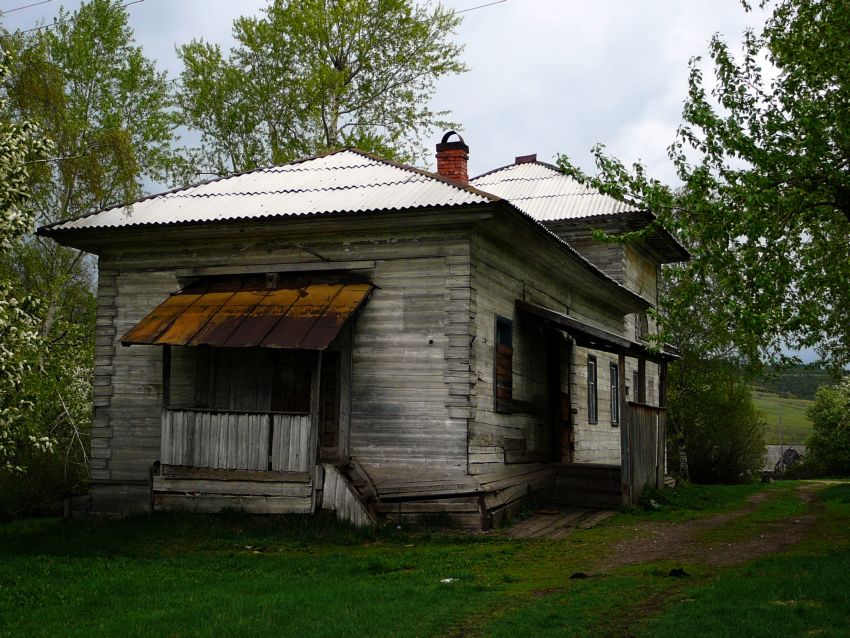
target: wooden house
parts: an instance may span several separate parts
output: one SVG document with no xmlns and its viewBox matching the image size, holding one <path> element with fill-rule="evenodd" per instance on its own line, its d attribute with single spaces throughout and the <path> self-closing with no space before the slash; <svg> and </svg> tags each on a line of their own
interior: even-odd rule
<svg viewBox="0 0 850 638">
<path fill-rule="evenodd" d="M 671 237 L 658 235 L 636 246 L 596 245 L 587 230 L 598 222 L 611 230 L 643 224 L 649 218 L 599 194 L 587 192 L 551 167 L 529 159 L 468 181 L 466 144 L 447 135 L 437 147 L 437 175 L 351 149 L 214 180 L 41 228 L 39 233 L 98 256 L 99 273 L 90 488 L 84 507 L 96 513 L 173 509 L 207 512 L 229 507 L 257 513 L 313 512 L 324 507 L 359 525 L 444 512 L 468 527 L 487 528 L 498 523 L 535 491 L 559 501 L 600 506 L 633 502 L 644 484 L 659 484 L 664 468 L 664 354 L 652 351 L 641 337 L 653 327 L 646 313 L 656 304 L 658 265 L 687 255 Z"/>
</svg>

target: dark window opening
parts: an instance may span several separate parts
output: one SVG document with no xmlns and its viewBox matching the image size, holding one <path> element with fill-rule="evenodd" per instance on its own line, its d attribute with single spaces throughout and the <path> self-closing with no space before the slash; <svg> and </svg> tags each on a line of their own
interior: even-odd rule
<svg viewBox="0 0 850 638">
<path fill-rule="evenodd" d="M 503 317 L 496 317 L 495 332 L 494 363 L 494 386 L 495 408 L 496 412 L 510 412 L 512 407 L 512 321 Z"/>
<path fill-rule="evenodd" d="M 315 352 L 255 348 L 220 348 L 205 346 L 193 347 L 195 363 L 194 408 L 214 411 L 310 413 L 312 371 L 315 360 Z"/>
<path fill-rule="evenodd" d="M 592 423 L 597 422 L 598 418 L 597 375 L 597 362 L 595 356 L 589 355 L 587 362 L 587 387 L 588 409 L 588 421 Z"/>
</svg>

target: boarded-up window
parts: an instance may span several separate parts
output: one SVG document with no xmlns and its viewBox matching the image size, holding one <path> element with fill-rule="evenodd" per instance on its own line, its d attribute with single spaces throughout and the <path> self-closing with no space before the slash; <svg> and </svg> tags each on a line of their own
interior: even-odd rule
<svg viewBox="0 0 850 638">
<path fill-rule="evenodd" d="M 588 421 L 593 423 L 597 422 L 598 416 L 597 375 L 597 361 L 594 355 L 589 355 L 587 362 L 587 388 L 588 410 Z"/>
<path fill-rule="evenodd" d="M 610 406 L 611 420 L 612 424 L 618 424 L 620 419 L 619 416 L 620 391 L 619 386 L 619 365 L 611 363 L 610 368 Z"/>
<path fill-rule="evenodd" d="M 195 347 L 195 408 L 223 411 L 254 412 L 285 412 L 306 414 L 310 412 L 311 381 L 315 352 L 253 348 L 218 348 L 206 346 Z"/>
<path fill-rule="evenodd" d="M 495 408 L 496 412 L 510 412 L 512 407 L 512 357 L 513 353 L 512 340 L 512 321 L 503 317 L 496 317 L 495 332 L 494 365 L 494 386 Z"/>
</svg>

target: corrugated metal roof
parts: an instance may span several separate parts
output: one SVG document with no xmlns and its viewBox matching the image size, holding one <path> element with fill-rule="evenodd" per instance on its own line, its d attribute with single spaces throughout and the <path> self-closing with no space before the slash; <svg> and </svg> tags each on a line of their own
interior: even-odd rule
<svg viewBox="0 0 850 638">
<path fill-rule="evenodd" d="M 528 162 L 508 166 L 477 177 L 469 182 L 476 187 L 506 200 L 538 221 L 550 221 L 616 214 L 633 211 L 634 207 L 583 185 L 552 166 L 541 162 Z"/>
<path fill-rule="evenodd" d="M 206 279 L 195 283 L 171 295 L 121 338 L 122 345 L 206 345 L 228 347 L 258 347 L 300 349 L 324 349 L 332 342 L 348 319 L 365 301 L 373 288 L 372 284 L 298 278 L 284 279 L 270 289 L 266 287 L 265 279 L 254 276 Z"/>
<path fill-rule="evenodd" d="M 481 204 L 498 199 L 473 189 L 454 185 L 429 173 L 389 162 L 354 150 L 345 150 L 289 164 L 235 175 L 145 198 L 129 206 L 120 206 L 47 227 L 48 231 L 191 223 L 344 212 L 382 211 Z"/>
</svg>

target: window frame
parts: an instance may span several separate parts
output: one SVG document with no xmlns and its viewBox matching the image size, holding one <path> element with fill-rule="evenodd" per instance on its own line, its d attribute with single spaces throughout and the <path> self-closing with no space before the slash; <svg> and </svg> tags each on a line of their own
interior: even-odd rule
<svg viewBox="0 0 850 638">
<path fill-rule="evenodd" d="M 592 355 L 588 355 L 587 360 L 587 399 L 588 423 L 598 423 L 598 369 L 596 356 Z"/>
<path fill-rule="evenodd" d="M 618 426 L 620 423 L 620 395 L 619 372 L 619 364 L 611 362 L 610 367 L 610 400 L 611 422 L 612 426 Z"/>
</svg>

